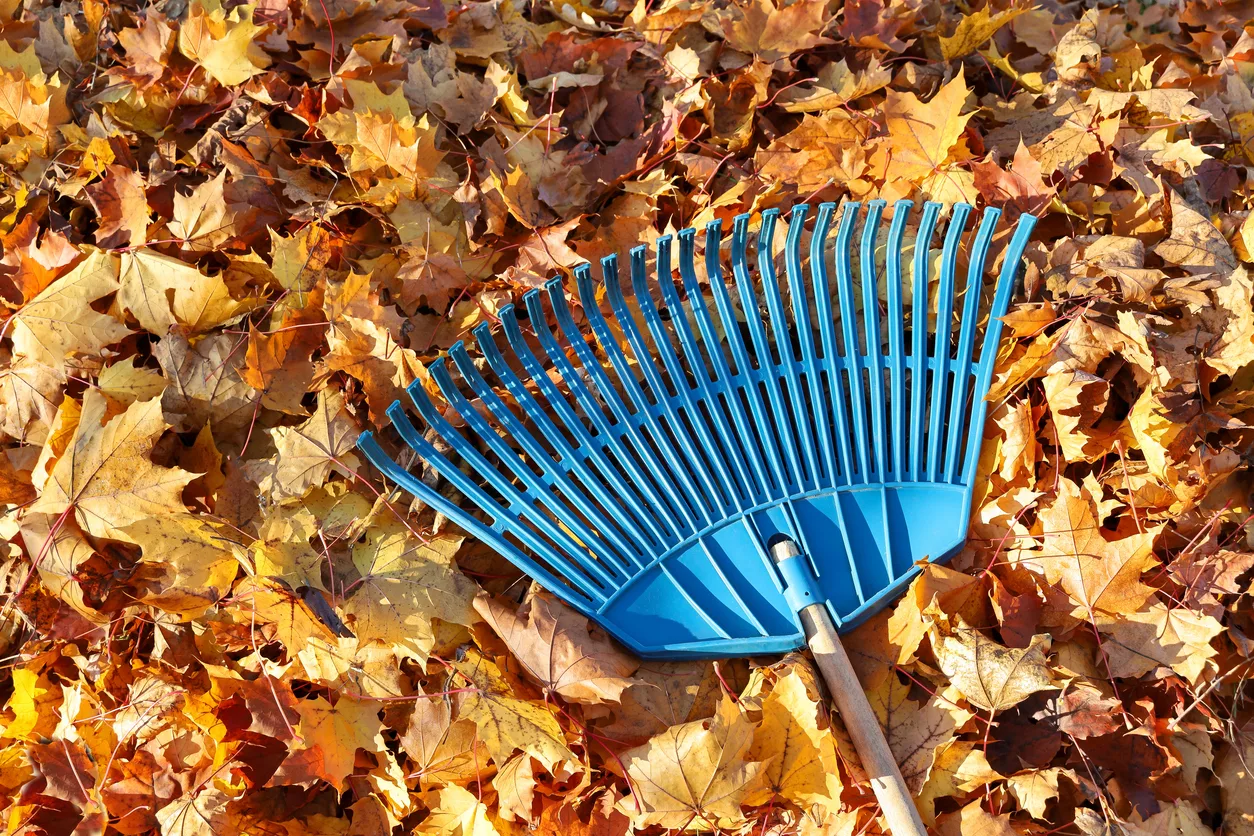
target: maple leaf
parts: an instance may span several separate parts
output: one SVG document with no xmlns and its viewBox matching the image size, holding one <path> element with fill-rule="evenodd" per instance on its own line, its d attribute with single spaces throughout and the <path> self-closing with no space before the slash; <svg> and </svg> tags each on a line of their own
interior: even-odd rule
<svg viewBox="0 0 1254 836">
<path fill-rule="evenodd" d="M 183 261 L 156 253 L 149 248 L 122 254 L 119 271 L 120 287 L 118 302 L 133 314 L 145 330 L 162 337 L 173 328 L 177 327 L 193 335 L 224 324 L 242 316 L 254 306 L 254 300 L 235 300 L 220 274 L 207 275 Z"/>
<path fill-rule="evenodd" d="M 235 237 L 234 213 L 228 205 L 224 191 L 227 173 L 225 168 L 218 176 L 196 187 L 190 195 L 174 194 L 174 214 L 169 226 L 170 234 L 182 240 L 182 249 L 193 252 L 203 252 L 220 248 Z"/>
<path fill-rule="evenodd" d="M 1102 534 L 1093 510 L 1092 500 L 1071 480 L 1062 478 L 1056 500 L 1041 509 L 1039 519 L 1045 541 L 1042 550 L 1027 562 L 1030 567 L 1040 572 L 1052 583 L 1059 584 L 1076 604 L 1076 612 L 1081 617 L 1099 611 L 1114 614 L 1137 612 L 1155 592 L 1141 581 L 1141 575 L 1158 563 L 1151 551 L 1160 529 L 1154 528 L 1114 541 L 1108 541 Z"/>
<path fill-rule="evenodd" d="M 1117 677 L 1138 677 L 1160 666 L 1170 667 L 1188 681 L 1196 683 L 1205 670 L 1214 668 L 1212 660 L 1218 653 L 1211 641 L 1223 632 L 1223 624 L 1211 616 L 1155 602 L 1146 611 L 1129 613 L 1116 620 L 1104 622 L 1100 628 L 1110 637 L 1103 645 L 1111 670 L 1111 675 Z"/>
<path fill-rule="evenodd" d="M 123 28 L 117 33 L 118 41 L 126 51 L 127 63 L 125 71 L 129 77 L 140 80 L 144 85 L 151 85 L 161 80 L 167 69 L 169 57 L 174 45 L 174 31 L 164 17 L 157 10 L 149 9 L 138 28 Z"/>
<path fill-rule="evenodd" d="M 936 817 L 935 804 L 936 799 L 962 795 L 1002 778 L 989 764 L 984 752 L 973 742 L 954 740 L 937 749 L 931 770 L 925 783 L 916 798 L 916 805 L 925 824 L 934 825 Z"/>
<path fill-rule="evenodd" d="M 736 4 L 742 16 L 722 24 L 728 43 L 738 50 L 756 55 L 764 61 L 774 61 L 805 50 L 832 42 L 818 34 L 829 22 L 827 4 L 818 0 L 801 0 L 779 8 L 770 0 L 747 0 L 742 4 Z"/>
<path fill-rule="evenodd" d="M 1034 818 L 1046 821 L 1046 807 L 1049 801 L 1056 799 L 1059 794 L 1059 779 L 1064 776 L 1078 785 L 1078 780 L 1072 771 L 1063 767 L 1053 767 L 1046 769 L 1029 771 L 1016 774 L 1007 778 L 1007 786 L 1022 808 Z"/>
<path fill-rule="evenodd" d="M 957 76 L 945 85 L 925 104 L 911 92 L 901 93 L 889 89 L 883 107 L 889 137 L 880 150 L 888 159 L 894 177 L 916 183 L 938 172 L 944 167 L 952 150 L 962 135 L 971 114 L 962 115 L 961 111 L 969 91 L 961 69 Z"/>
<path fill-rule="evenodd" d="M 730 697 L 725 697 L 712 719 L 673 726 L 641 746 L 623 753 L 621 757 L 636 790 L 635 794 L 619 803 L 622 810 L 633 818 L 633 827 L 657 825 L 668 828 L 702 830 L 733 825 L 743 819 L 740 805 L 759 784 L 762 764 L 747 760 L 753 734 L 750 724 Z"/>
<path fill-rule="evenodd" d="M 417 828 L 414 833 L 436 836 L 497 836 L 498 832 L 492 824 L 486 807 L 476 795 L 461 787 L 454 785 L 427 792 L 423 798 L 431 813 Z"/>
<path fill-rule="evenodd" d="M 269 431 L 277 452 L 270 461 L 248 462 L 258 478 L 259 488 L 278 499 L 301 497 L 308 489 L 322 484 L 333 470 L 350 477 L 359 464 L 353 451 L 359 432 L 346 410 L 342 393 L 324 389 L 319 392 L 317 407 L 307 421 L 298 427 L 280 427 Z"/>
<path fill-rule="evenodd" d="M 588 621 L 561 603 L 549 593 L 536 590 L 531 593 L 521 610 L 482 593 L 473 600 L 475 608 L 493 628 L 532 676 L 551 690 L 568 700 L 592 704 L 607 700 L 618 701 L 623 691 L 633 683 L 627 677 L 639 667 L 639 663 L 605 638 L 590 635 Z"/>
<path fill-rule="evenodd" d="M 311 774 L 339 788 L 354 769 L 355 754 L 358 749 L 374 754 L 381 754 L 385 746 L 381 732 L 382 726 L 378 716 L 380 705 L 377 701 L 360 699 L 342 693 L 333 705 L 321 696 L 299 702 L 297 708 L 300 718 L 299 734 L 304 745 L 288 754 L 289 760 L 298 759 L 309 768 Z"/>
<path fill-rule="evenodd" d="M 160 401 L 156 399 L 134 403 L 122 413 L 107 419 L 108 402 L 104 396 L 90 389 L 84 399 L 82 415 L 68 451 L 57 460 L 43 493 L 31 508 L 34 513 L 59 514 L 72 509 L 82 529 L 94 536 L 117 539 L 125 527 L 146 518 L 184 511 L 180 497 L 183 487 L 196 476 L 180 469 L 155 465 L 150 458 L 154 443 L 168 427 L 163 417 Z"/>
<path fill-rule="evenodd" d="M 942 60 L 949 61 L 970 55 L 991 38 L 1002 26 L 1028 10 L 1026 7 L 1013 8 L 995 13 L 990 13 L 990 8 L 986 6 L 961 17 L 952 35 L 939 37 Z"/>
<path fill-rule="evenodd" d="M 200 615 L 228 592 L 239 568 L 237 534 L 207 515 L 167 513 L 159 517 L 148 517 L 118 529 L 119 536 L 141 547 L 144 565 L 154 570 L 152 578 L 146 580 L 143 598 L 146 602 L 187 619 Z"/>
<path fill-rule="evenodd" d="M 197 0 L 190 6 L 190 13 L 179 29 L 179 48 L 183 55 L 200 66 L 219 84 L 230 86 L 240 84 L 261 72 L 271 62 L 255 39 L 267 28 L 253 23 L 254 4 L 235 6 L 228 14 L 219 0 Z"/>
<path fill-rule="evenodd" d="M 1172 214 L 1171 236 L 1154 246 L 1154 251 L 1167 262 L 1179 265 L 1192 273 L 1229 272 L 1237 268 L 1237 262 L 1227 241 L 1213 223 L 1190 206 L 1175 189 L 1169 191 Z"/>
<path fill-rule="evenodd" d="M 93 356 L 132 333 L 115 319 L 92 309 L 91 304 L 118 290 L 117 257 L 97 251 L 89 255 L 68 273 L 55 281 L 24 306 L 10 320 L 14 356 L 61 369 L 71 354 Z"/>
<path fill-rule="evenodd" d="M 1045 662 L 1049 638 L 1036 635 L 1026 649 L 1008 648 L 988 639 L 976 630 L 961 630 L 956 635 L 943 638 L 937 651 L 937 659 L 941 668 L 968 701 L 979 708 L 991 711 L 1002 711 L 1019 703 L 1035 692 L 1057 688 Z"/>
<path fill-rule="evenodd" d="M 955 715 L 938 697 L 921 704 L 909 698 L 910 685 L 906 684 L 894 673 L 889 673 L 868 695 L 868 700 L 884 730 L 886 738 L 908 787 L 914 793 L 918 793 L 927 781 L 932 767 L 937 749 L 952 739 L 956 725 Z"/>
<path fill-rule="evenodd" d="M 577 763 L 578 759 L 568 747 L 556 718 L 546 705 L 514 697 L 500 667 L 473 650 L 465 659 L 457 663 L 455 668 L 474 686 L 470 693 L 457 693 L 455 703 L 458 719 L 470 720 L 477 729 L 480 738 L 495 763 L 505 764 L 515 751 L 521 751 L 536 759 L 546 770 L 552 772 L 563 762 Z"/>
<path fill-rule="evenodd" d="M 832 809 L 838 808 L 842 788 L 837 767 L 836 739 L 829 731 L 818 727 L 819 705 L 810 695 L 805 680 L 793 666 L 778 679 L 762 703 L 762 720 L 754 732 L 753 744 L 747 756 L 749 760 L 763 762 L 761 777 L 764 786 L 782 798 L 805 808 L 817 803 Z"/>
<path fill-rule="evenodd" d="M 343 607 L 361 641 L 376 641 L 394 649 L 398 656 L 425 662 L 435 640 L 431 619 L 438 618 L 449 623 L 468 625 L 476 621 L 471 604 L 475 590 L 474 585 L 454 568 L 451 558 L 463 541 L 459 536 L 435 535 L 425 539 L 418 537 L 404 521 L 381 504 L 370 517 L 362 541 L 353 546 L 352 561 L 360 576 L 356 589 Z"/>
<path fill-rule="evenodd" d="M 96 241 L 101 247 L 138 246 L 147 242 L 147 229 L 150 213 L 143 176 L 132 169 L 117 165 L 108 165 L 100 182 L 85 188 L 101 220 L 96 232 Z"/>
</svg>

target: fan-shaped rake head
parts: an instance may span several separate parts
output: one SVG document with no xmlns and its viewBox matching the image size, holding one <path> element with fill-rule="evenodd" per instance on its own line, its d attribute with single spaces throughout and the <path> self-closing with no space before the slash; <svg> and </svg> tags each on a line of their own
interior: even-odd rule
<svg viewBox="0 0 1254 836">
<path fill-rule="evenodd" d="M 421 432 L 398 401 L 388 412 L 404 441 L 479 510 L 473 514 L 395 463 L 367 432 L 360 449 L 385 475 L 484 541 L 643 656 L 712 657 L 788 651 L 806 643 L 795 611 L 816 599 L 825 600 L 836 623 L 845 629 L 887 603 L 918 570 L 916 561 L 947 559 L 964 544 L 985 420 L 985 403 L 1005 315 L 1034 219 L 1024 215 L 1005 246 L 999 280 L 986 288 L 986 269 L 1000 212 L 987 209 L 966 251 L 965 281 L 959 282 L 962 240 L 973 207 L 957 203 L 948 214 L 936 272 L 931 247 L 944 207 L 928 202 L 914 221 L 911 201 L 898 201 L 886 225 L 884 202 L 819 206 L 810 229 L 808 205 L 793 207 L 777 266 L 778 211 L 763 212 L 754 255 L 750 254 L 748 215 L 733 220 L 729 278 L 723 270 L 719 222 L 704 230 L 705 291 L 698 278 L 696 233 L 690 229 L 657 240 L 652 280 L 644 246 L 630 252 L 630 303 L 614 256 L 601 260 L 610 316 L 602 313 L 589 265 L 575 268 L 578 294 L 594 343 L 577 327 L 559 278 L 524 296 L 525 315 L 509 306 L 500 313 L 508 359 L 485 323 L 473 331 L 494 385 L 460 342 L 447 352 L 462 383 L 442 358 L 429 369 L 448 406 L 460 416 L 468 433 L 456 429 L 418 383 L 408 389 L 412 404 L 429 429 Z M 814 575 L 775 568 L 766 547 L 778 535 L 798 542 Z M 432 442 L 436 435 L 460 461 L 460 468 Z M 976 357 L 977 330 L 985 333 Z"/>
</svg>

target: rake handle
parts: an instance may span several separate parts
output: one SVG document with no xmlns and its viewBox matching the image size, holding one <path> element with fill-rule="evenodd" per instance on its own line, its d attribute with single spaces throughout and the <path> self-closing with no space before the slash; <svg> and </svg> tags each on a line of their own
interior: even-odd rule
<svg viewBox="0 0 1254 836">
<path fill-rule="evenodd" d="M 855 673 L 825 604 L 815 603 L 800 609 L 799 616 L 805 631 L 808 645 L 867 774 L 892 836 L 927 836 L 927 832 L 877 718 Z M 800 553 L 794 542 L 788 541 L 772 549 L 772 555 L 777 561 Z"/>
</svg>

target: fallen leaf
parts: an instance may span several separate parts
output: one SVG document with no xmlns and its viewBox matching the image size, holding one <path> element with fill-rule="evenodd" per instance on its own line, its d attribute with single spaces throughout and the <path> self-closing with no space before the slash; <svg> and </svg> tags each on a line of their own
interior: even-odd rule
<svg viewBox="0 0 1254 836">
<path fill-rule="evenodd" d="M 1045 660 L 1050 641 L 1048 636 L 1034 636 L 1029 646 L 1024 649 L 1007 648 L 985 637 L 976 630 L 960 630 L 954 635 L 943 638 L 936 652 L 939 665 L 966 699 L 977 707 L 994 712 L 1004 710 L 1017 704 L 1035 692 L 1057 688 Z"/>
</svg>

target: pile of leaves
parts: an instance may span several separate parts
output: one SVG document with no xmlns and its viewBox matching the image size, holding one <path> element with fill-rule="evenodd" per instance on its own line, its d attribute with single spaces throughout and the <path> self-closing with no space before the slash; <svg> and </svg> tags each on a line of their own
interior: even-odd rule
<svg viewBox="0 0 1254 836">
<path fill-rule="evenodd" d="M 1254 383 L 1254 86 L 1250 3 L 1188 0 L 1100 8 L 1051 0 L 779 0 L 258 0 L 0 0 L 0 779 L 0 806 L 6 834 L 507 835 L 532 831 L 597 836 L 670 829 L 845 835 L 882 832 L 870 786 L 806 659 L 642 664 L 451 525 L 392 489 L 354 450 L 365 428 L 399 451 L 385 409 L 448 346 L 553 275 L 685 227 L 809 200 L 935 198 L 1040 215 L 997 377 L 970 544 L 948 567 L 928 567 L 900 602 L 850 636 L 848 643 L 925 820 L 941 834 L 1254 834 L 1250 478 Z"/>
</svg>

